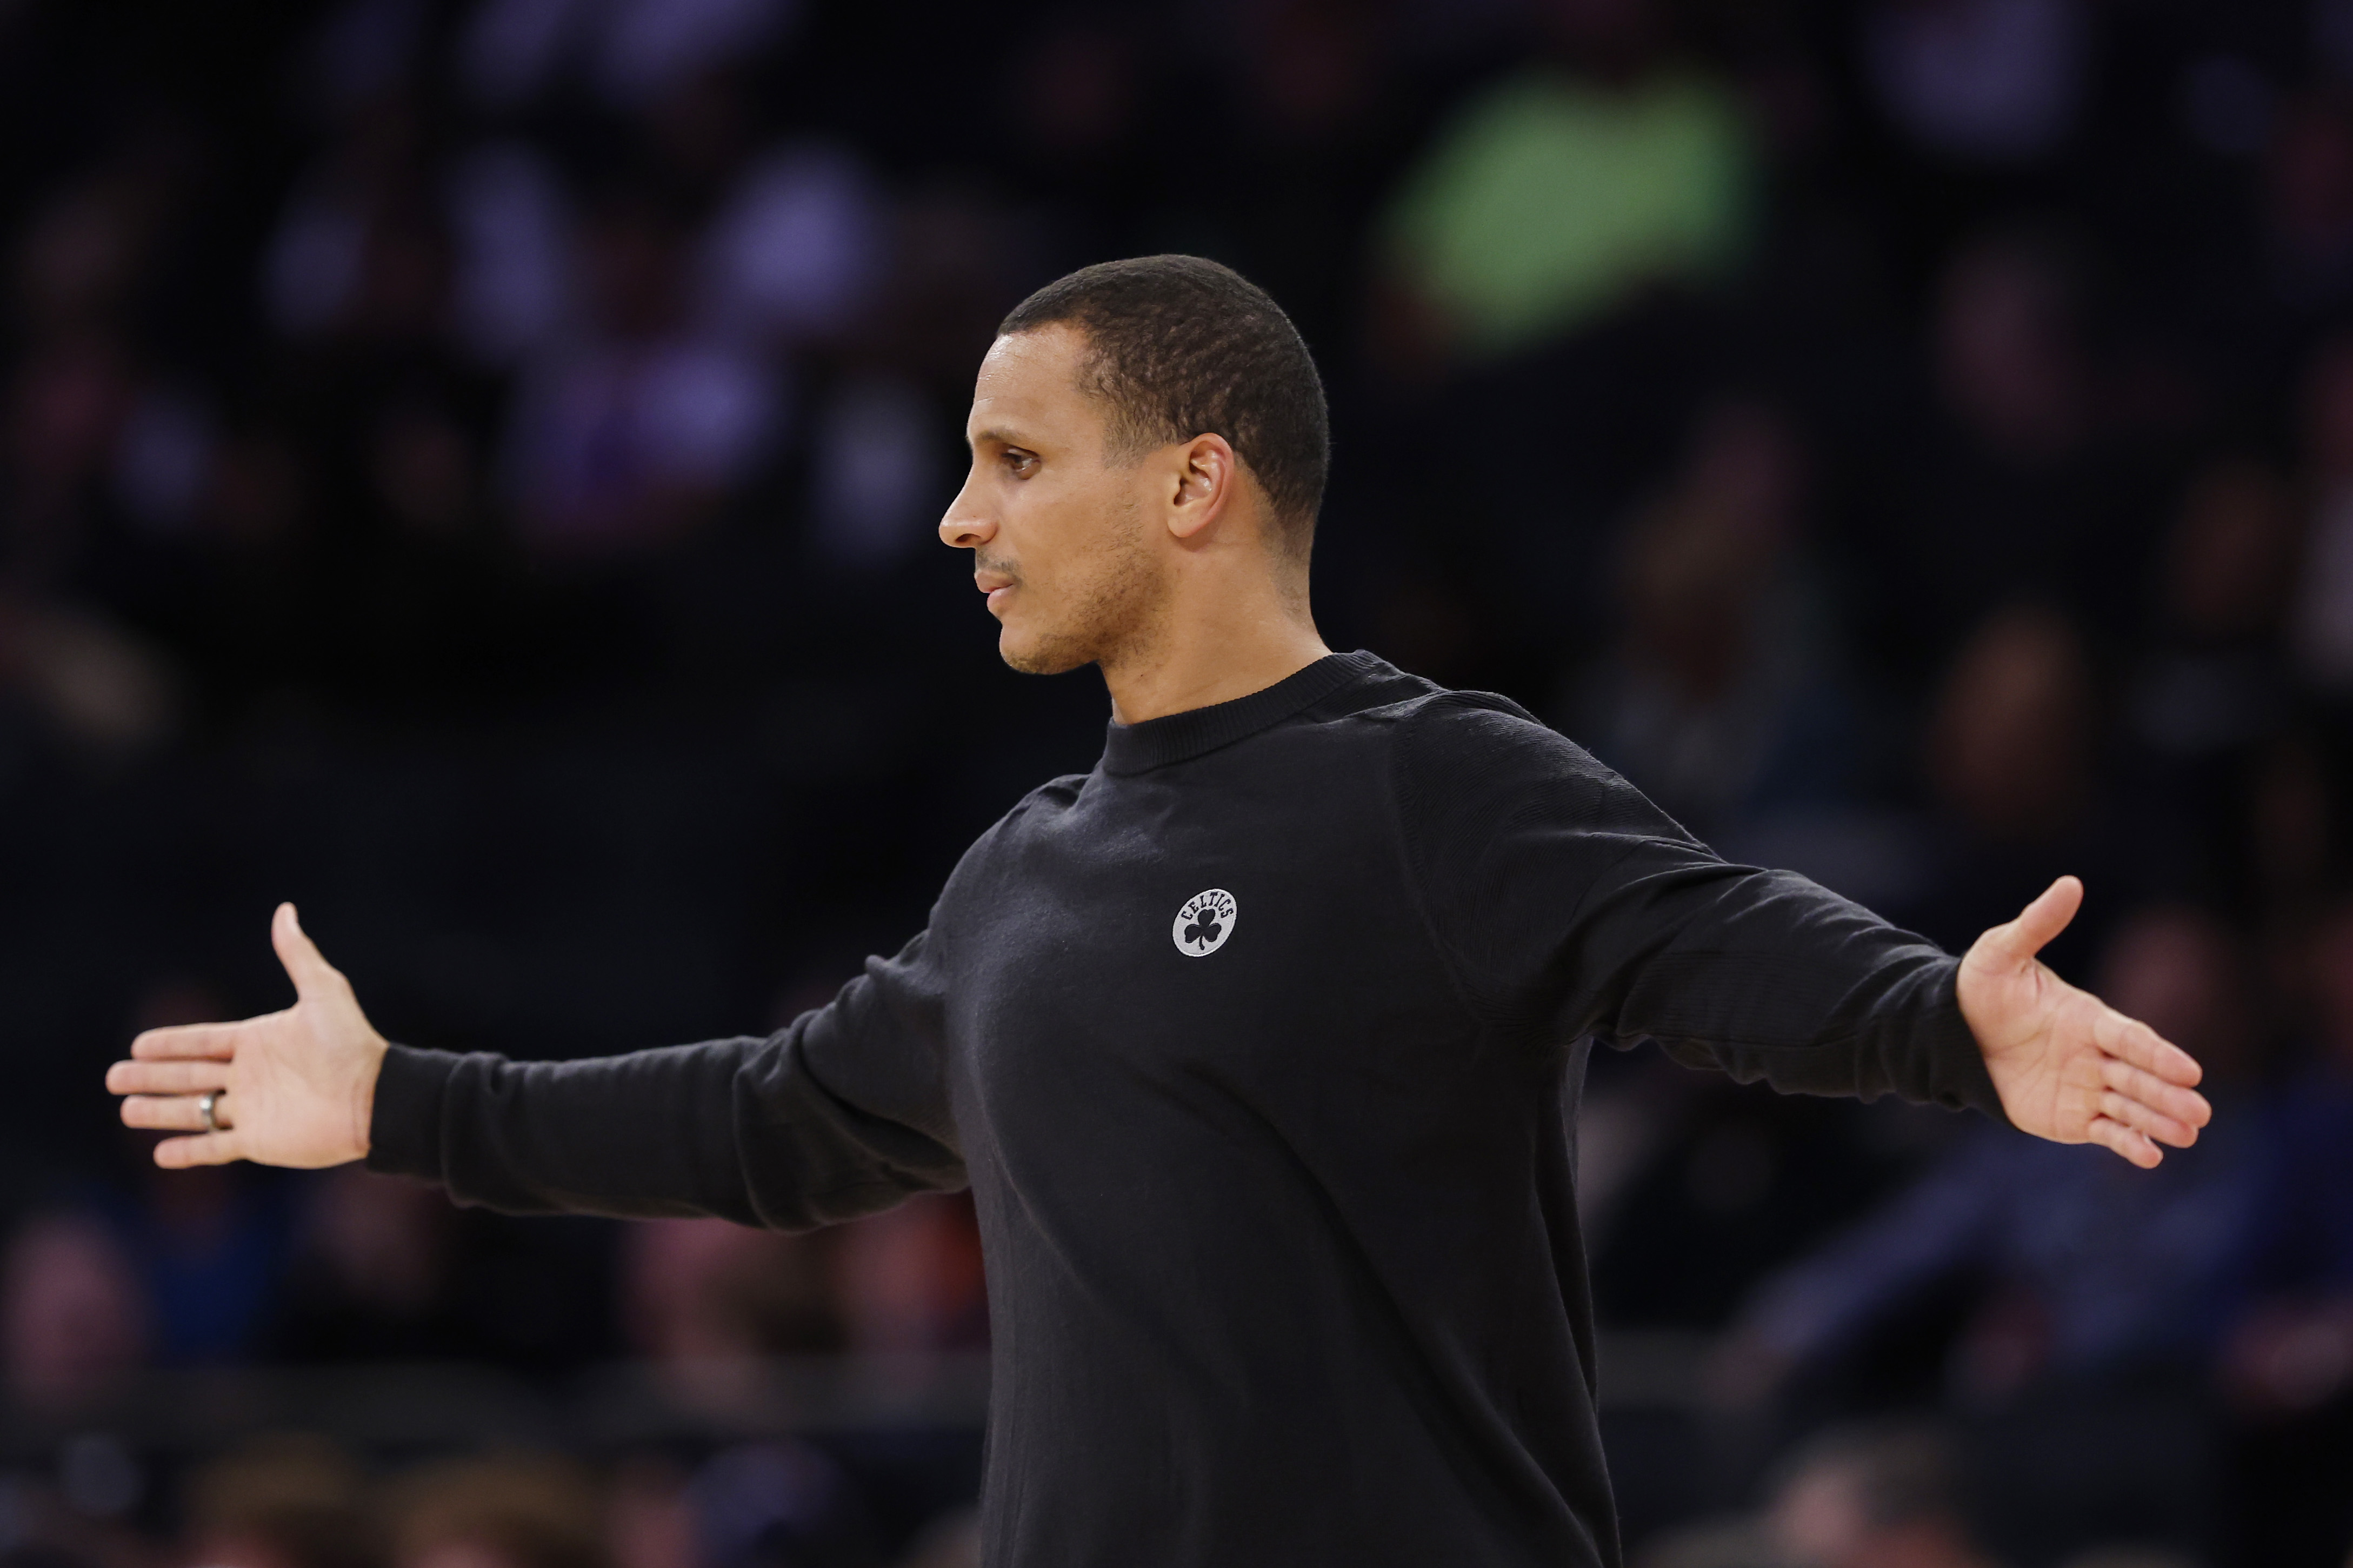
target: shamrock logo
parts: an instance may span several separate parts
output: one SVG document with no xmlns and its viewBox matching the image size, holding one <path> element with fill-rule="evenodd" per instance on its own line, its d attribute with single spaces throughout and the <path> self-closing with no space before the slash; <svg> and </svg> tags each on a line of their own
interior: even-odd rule
<svg viewBox="0 0 2353 1568">
<path fill-rule="evenodd" d="M 1172 927 L 1172 940 L 1179 952 L 1192 957 L 1205 956 L 1218 950 L 1230 936 L 1238 917 L 1238 902 L 1230 892 L 1221 889 L 1210 889 L 1194 896 L 1180 906 Z"/>
</svg>

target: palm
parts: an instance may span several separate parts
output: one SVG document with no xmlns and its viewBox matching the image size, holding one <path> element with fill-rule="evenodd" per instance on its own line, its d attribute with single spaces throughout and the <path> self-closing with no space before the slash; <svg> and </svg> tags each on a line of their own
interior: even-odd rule
<svg viewBox="0 0 2353 1568">
<path fill-rule="evenodd" d="M 236 1098 L 237 1125 L 243 1130 L 242 1157 L 263 1163 L 309 1168 L 342 1163 L 353 1157 L 348 1021 L 332 1016 L 326 1005 L 305 1001 L 290 1009 L 248 1020 L 238 1026 L 227 1086 Z"/>
<path fill-rule="evenodd" d="M 2007 1115 L 2020 1129 L 2059 1142 L 2099 1142 L 2137 1164 L 2154 1167 L 2162 1157 L 2158 1142 L 2187 1148 L 2211 1116 L 2211 1108 L 2192 1089 L 2201 1075 L 2196 1061 L 2147 1027 L 2061 979 L 2033 955 L 2073 919 L 2082 899 L 2081 883 L 2063 877 L 2014 920 L 1982 935 L 1963 960 L 1957 985 L 1960 1006 L 1977 1038 Z"/>
<path fill-rule="evenodd" d="M 125 1123 L 184 1133 L 157 1145 L 157 1163 L 174 1166 L 246 1159 L 268 1164 L 311 1168 L 344 1163 L 366 1153 L 368 1115 L 385 1043 L 368 1024 L 343 976 L 328 965 L 299 928 L 290 907 L 281 907 L 273 926 L 273 940 L 298 990 L 298 1002 L 289 1009 L 235 1023 L 199 1025 L 149 1031 L 134 1041 L 132 1059 L 115 1064 L 108 1086 L 123 1096 Z M 216 1092 L 221 1131 L 206 1130 L 199 1096 Z"/>
</svg>

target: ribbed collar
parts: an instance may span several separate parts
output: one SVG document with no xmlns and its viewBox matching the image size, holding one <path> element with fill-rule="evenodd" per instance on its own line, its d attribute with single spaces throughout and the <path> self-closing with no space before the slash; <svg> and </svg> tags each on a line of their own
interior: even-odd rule
<svg viewBox="0 0 2353 1568">
<path fill-rule="evenodd" d="M 1265 730 L 1357 681 L 1389 671 L 1385 662 L 1371 653 L 1330 654 L 1278 682 L 1244 697 L 1134 724 L 1109 723 L 1102 767 L 1109 774 L 1132 774 L 1196 757 Z"/>
</svg>

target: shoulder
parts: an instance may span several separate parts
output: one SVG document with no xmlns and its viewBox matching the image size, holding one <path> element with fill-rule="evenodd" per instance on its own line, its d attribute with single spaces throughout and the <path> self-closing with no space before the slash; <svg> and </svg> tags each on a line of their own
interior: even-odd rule
<svg viewBox="0 0 2353 1568">
<path fill-rule="evenodd" d="M 1542 723 L 1511 700 L 1492 693 L 1440 689 L 1365 716 L 1391 726 L 1391 770 L 1399 806 L 1410 832 L 1415 825 L 1453 822 L 1484 835 L 1508 820 L 1537 816 L 1557 826 L 1635 833 L 1644 837 L 1683 837 L 1683 832 L 1628 783 L 1574 741 Z"/>
<path fill-rule="evenodd" d="M 975 842 L 976 852 L 994 843 L 1018 838 L 1055 820 L 1078 802 L 1092 774 L 1072 774 L 1055 777 L 1029 791 Z"/>
<path fill-rule="evenodd" d="M 1005 855 L 1018 853 L 1020 846 L 1048 829 L 1076 804 L 1092 775 L 1076 774 L 1056 777 L 1032 789 L 973 841 L 961 856 L 947 885 L 950 889 L 987 873 L 992 866 L 1002 866 Z"/>
<path fill-rule="evenodd" d="M 1614 780 L 1616 776 L 1581 746 L 1545 724 L 1512 700 L 1494 693 L 1440 689 L 1363 714 L 1366 719 L 1386 728 L 1399 763 L 1413 771 L 1483 775 L 1523 773 L 1551 779 L 1590 777 Z"/>
</svg>

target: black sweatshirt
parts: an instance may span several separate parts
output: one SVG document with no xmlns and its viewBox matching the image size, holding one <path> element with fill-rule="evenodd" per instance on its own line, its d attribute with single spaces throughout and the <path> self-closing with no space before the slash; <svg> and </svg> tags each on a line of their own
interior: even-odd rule
<svg viewBox="0 0 2353 1568">
<path fill-rule="evenodd" d="M 445 1183 L 459 1199 L 511 1211 L 711 1215 L 789 1229 L 852 1218 L 920 1191 L 973 1187 L 983 1233 L 995 1350 L 983 1528 L 991 1568 L 1615 1564 L 1615 1518 L 1596 1422 L 1591 1310 L 1573 1194 L 1575 1105 L 1585 1040 L 1654 1041 L 1678 1060 L 1795 1091 L 2000 1107 L 1954 995 L 1954 960 L 1798 876 L 1726 865 L 1588 754 L 1500 699 L 1443 690 L 1362 653 L 1330 657 L 1249 698 L 1111 731 L 1096 770 L 1038 788 L 965 854 L 918 937 L 779 1034 L 553 1065 L 393 1048 L 376 1091 L 370 1165 Z"/>
</svg>

